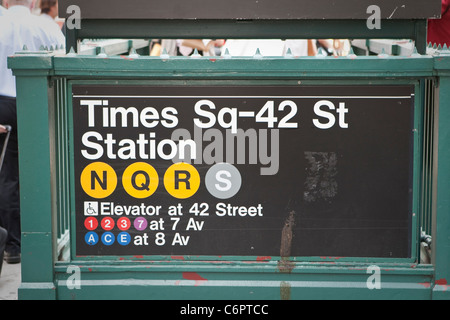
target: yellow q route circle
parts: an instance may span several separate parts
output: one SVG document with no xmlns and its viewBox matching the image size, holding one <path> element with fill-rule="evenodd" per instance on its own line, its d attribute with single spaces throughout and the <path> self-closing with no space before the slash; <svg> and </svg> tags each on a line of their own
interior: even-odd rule
<svg viewBox="0 0 450 320">
<path fill-rule="evenodd" d="M 199 188 L 200 184 L 200 176 L 198 172 L 192 165 L 185 163 L 176 163 L 169 167 L 166 171 L 164 178 L 164 185 L 168 193 L 174 197 L 180 199 L 184 199 L 188 198 L 192 196 L 196 193 Z"/>
<path fill-rule="evenodd" d="M 96 163 L 89 164 L 83 171 L 80 178 L 81 185 L 85 193 L 91 197 L 99 199 L 105 198 L 112 194 L 115 190 L 117 186 L 117 175 L 113 168 L 109 165 L 105 163 L 101 162 L 94 162 Z"/>
<path fill-rule="evenodd" d="M 146 163 L 142 162 L 137 162 L 139 163 L 134 163 L 127 167 L 123 174 L 122 179 L 122 183 L 125 190 L 132 197 L 141 199 L 149 197 L 155 192 L 159 184 L 159 179 L 157 171 L 150 165 Z"/>
</svg>

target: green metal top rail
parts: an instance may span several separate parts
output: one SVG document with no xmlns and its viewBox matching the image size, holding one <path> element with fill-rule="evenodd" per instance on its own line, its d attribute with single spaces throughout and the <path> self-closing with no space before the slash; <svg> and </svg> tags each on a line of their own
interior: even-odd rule
<svg viewBox="0 0 450 320">
<path fill-rule="evenodd" d="M 427 24 L 426 20 L 381 20 L 382 29 L 368 29 L 365 20 L 272 20 L 268 21 L 260 20 L 223 20 L 219 21 L 211 20 L 132 20 L 123 19 L 119 20 L 81 20 L 82 29 L 67 30 L 66 44 L 67 52 L 72 48 L 78 52 L 78 44 L 80 39 L 93 38 L 133 38 L 156 39 L 200 39 L 204 38 L 211 39 L 252 39 L 256 38 L 275 39 L 321 39 L 325 38 L 344 39 L 411 39 L 415 41 L 418 52 L 424 55 L 426 48 Z"/>
<path fill-rule="evenodd" d="M 311 1 L 301 0 L 263 1 L 241 0 L 220 1 L 216 0 L 196 0 L 187 2 L 178 0 L 165 1 L 153 0 L 137 0 L 127 1 L 125 10 L 124 3 L 116 0 L 100 1 L 74 0 L 76 1 L 61 0 L 59 6 L 59 16 L 66 18 L 67 52 L 72 48 L 78 53 L 79 39 L 94 38 L 196 39 L 212 38 L 237 39 L 318 39 L 322 38 L 349 39 L 413 39 L 420 54 L 425 54 L 427 18 L 440 18 L 440 0 L 432 0 L 425 2 L 417 0 L 401 1 L 379 1 L 360 0 L 356 1 L 344 0 L 331 2 L 327 0 Z M 378 19 L 378 25 L 372 26 L 373 19 Z"/>
<path fill-rule="evenodd" d="M 273 78 L 279 76 L 287 77 L 340 78 L 348 76 L 367 78 L 380 77 L 433 77 L 437 66 L 441 69 L 448 69 L 443 57 L 450 57 L 450 50 L 446 46 L 441 50 L 436 50 L 433 55 L 421 55 L 416 52 L 408 56 L 392 56 L 382 53 L 376 56 L 357 56 L 353 54 L 343 57 L 330 57 L 318 55 L 313 57 L 296 57 L 288 53 L 284 56 L 272 57 L 257 55 L 250 57 L 233 57 L 227 54 L 217 57 L 204 57 L 195 55 L 188 58 L 165 55 L 157 56 L 139 56 L 132 50 L 131 55 L 107 56 L 104 52 L 97 55 L 79 55 L 72 51 L 68 55 L 60 51 L 52 52 L 48 51 L 32 52 L 27 51 L 17 52 L 15 56 L 9 58 L 9 67 L 17 74 L 30 71 L 37 72 L 46 70 L 51 75 L 62 75 L 79 76 L 88 74 L 93 77 L 117 77 L 122 78 L 127 74 L 133 74 L 134 78 L 144 77 L 149 78 L 172 77 L 174 73 L 181 77 L 195 77 L 200 74 L 205 78 L 234 77 L 244 78 L 248 77 Z"/>
</svg>

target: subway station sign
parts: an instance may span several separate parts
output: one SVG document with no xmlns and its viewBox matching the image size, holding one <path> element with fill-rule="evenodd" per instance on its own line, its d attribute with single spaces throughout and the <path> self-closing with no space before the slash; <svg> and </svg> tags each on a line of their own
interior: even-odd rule
<svg viewBox="0 0 450 320">
<path fill-rule="evenodd" d="M 336 256 L 361 257 L 410 257 L 411 246 L 414 85 L 245 86 L 212 86 L 90 85 L 74 84 L 72 88 L 76 225 L 76 256 L 151 256 L 155 255 L 236 256 Z"/>
</svg>

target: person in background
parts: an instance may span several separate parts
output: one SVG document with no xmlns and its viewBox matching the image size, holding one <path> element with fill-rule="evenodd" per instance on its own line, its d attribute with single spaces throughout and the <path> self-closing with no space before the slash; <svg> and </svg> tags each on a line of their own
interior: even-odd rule
<svg viewBox="0 0 450 320">
<path fill-rule="evenodd" d="M 303 39 L 288 39 L 284 41 L 284 46 L 283 50 L 282 55 L 285 55 L 289 49 L 290 49 L 293 56 L 302 56 L 315 55 L 313 54 L 309 54 L 312 52 L 309 50 L 315 50 L 315 46 L 314 48 L 310 48 L 311 44 L 309 40 Z"/>
<path fill-rule="evenodd" d="M 232 56 L 254 56 L 258 48 L 260 50 L 260 54 L 264 56 L 281 56 L 283 51 L 284 45 L 284 41 L 280 39 L 227 39 L 222 49 L 222 56 L 227 52 Z"/>
<path fill-rule="evenodd" d="M 49 34 L 53 37 L 57 38 L 59 43 L 65 43 L 65 38 L 61 31 L 61 29 L 55 19 L 58 15 L 58 4 L 57 0 L 41 0 L 40 5 L 41 13 L 40 17 L 42 17 L 45 22 L 46 27 Z"/>
<path fill-rule="evenodd" d="M 7 236 L 7 232 L 4 228 L 0 227 L 0 276 L 2 270 L 4 253 L 6 242 Z"/>
<path fill-rule="evenodd" d="M 64 44 L 63 37 L 50 31 L 43 18 L 32 14 L 31 10 L 34 6 L 36 0 L 7 0 L 8 14 L 0 17 L 0 125 L 10 125 L 12 129 L 9 140 L 0 177 L 0 226 L 7 230 L 8 234 L 4 254 L 4 260 L 8 263 L 19 263 L 21 250 L 20 242 L 21 238 L 20 219 L 19 175 L 18 158 L 19 160 L 17 129 L 16 100 L 16 85 L 15 78 L 7 65 L 7 57 L 12 55 L 16 52 L 23 50 L 25 45 L 29 51 L 39 51 L 41 47 L 59 47 Z M 0 134 L 0 151 L 4 145 L 5 135 Z M 25 128 L 22 130 L 33 130 L 33 128 Z"/>
<path fill-rule="evenodd" d="M 433 45 L 435 44 L 443 46 L 445 44 L 450 47 L 450 0 L 442 0 L 441 5 L 441 19 L 428 19 L 428 27 L 427 42 Z"/>
<path fill-rule="evenodd" d="M 276 39 L 228 39 L 222 49 L 222 54 L 224 54 L 227 49 L 231 56 L 251 56 L 255 55 L 257 49 L 259 49 L 262 56 L 281 56 L 286 54 L 289 49 L 290 49 L 293 56 L 313 56 L 317 54 L 317 48 L 314 40 L 302 39 L 290 39 L 286 40 Z"/>
<path fill-rule="evenodd" d="M 49 20 L 54 21 L 55 19 L 58 15 L 58 1 L 56 0 L 41 0 L 40 3 L 41 15 L 48 18 Z"/>
<path fill-rule="evenodd" d="M 0 3 L 0 16 L 2 16 L 6 14 L 7 13 L 7 9 L 1 5 L 1 1 Z"/>
<path fill-rule="evenodd" d="M 199 53 L 204 56 L 216 56 L 215 48 L 223 46 L 224 40 L 199 39 L 181 39 L 177 40 L 178 50 L 178 55 L 188 56 L 194 53 L 194 50 L 197 49 Z"/>
</svg>

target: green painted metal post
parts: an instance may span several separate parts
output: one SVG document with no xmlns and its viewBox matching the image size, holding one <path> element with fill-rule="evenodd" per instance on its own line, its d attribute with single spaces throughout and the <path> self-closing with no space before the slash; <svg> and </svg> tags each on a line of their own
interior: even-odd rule
<svg viewBox="0 0 450 320">
<path fill-rule="evenodd" d="M 22 281 L 19 291 L 19 298 L 23 299 L 40 297 L 38 299 L 55 299 L 55 288 L 53 282 L 54 273 L 53 268 L 53 231 L 52 210 L 54 197 L 52 164 L 53 146 L 51 130 L 53 126 L 49 106 L 53 105 L 51 98 L 51 89 L 49 85 L 48 76 L 51 69 L 51 57 L 43 52 L 37 54 L 38 60 L 34 55 L 20 57 L 21 63 L 15 70 L 18 95 L 17 100 L 17 105 L 19 136 L 19 145 L 22 239 Z"/>
<path fill-rule="evenodd" d="M 440 54 L 435 57 L 435 67 L 436 73 L 439 78 L 438 97 L 438 104 L 439 108 L 436 121 L 437 125 L 437 155 L 435 171 L 436 177 L 435 219 L 433 225 L 434 232 L 433 239 L 433 253 L 435 268 L 435 276 L 433 292 L 433 299 L 450 299 L 450 287 L 448 281 L 450 281 L 450 50 L 443 50 Z"/>
</svg>

